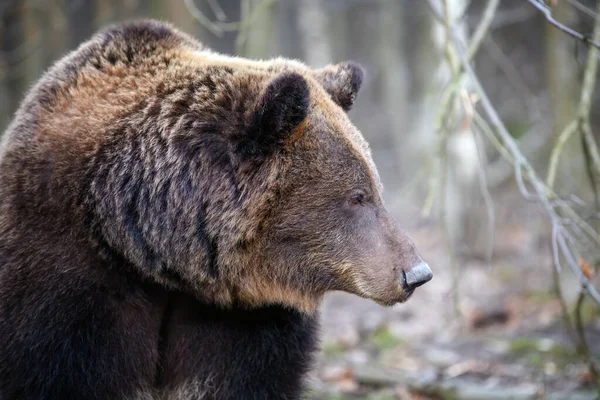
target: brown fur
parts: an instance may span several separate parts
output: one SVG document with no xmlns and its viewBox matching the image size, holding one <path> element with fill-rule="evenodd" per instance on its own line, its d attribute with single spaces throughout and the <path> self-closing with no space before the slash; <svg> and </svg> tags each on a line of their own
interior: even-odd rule
<svg viewBox="0 0 600 400">
<path fill-rule="evenodd" d="M 303 328 L 288 333 L 312 335 L 315 313 L 323 295 L 330 290 L 345 290 L 387 305 L 406 300 L 410 294 L 402 286 L 402 272 L 421 261 L 413 245 L 388 214 L 381 197 L 382 187 L 367 144 L 345 113 L 351 106 L 362 81 L 362 70 L 353 62 L 313 70 L 294 60 L 253 61 L 219 55 L 165 24 L 142 22 L 106 29 L 54 66 L 31 91 L 6 134 L 0 157 L 0 307 L 22 298 L 36 310 L 60 305 L 67 294 L 97 301 L 93 306 L 114 310 L 114 324 L 132 337 L 144 337 L 137 344 L 149 352 L 132 358 L 141 365 L 131 367 L 131 380 L 137 389 L 126 396 L 153 392 L 151 366 L 156 364 L 155 386 L 165 383 L 171 398 L 202 398 L 208 377 L 195 377 L 192 359 L 188 372 L 177 375 L 179 362 L 169 351 L 173 343 L 181 343 L 203 332 L 202 324 L 186 337 L 176 318 L 200 318 L 189 309 L 217 307 L 238 315 L 239 310 L 271 315 L 284 326 L 289 319 Z M 57 333 L 64 326 L 36 312 L 31 318 L 0 312 L 0 338 L 10 345 L 14 337 L 2 331 L 18 325 L 22 331 L 44 329 Z M 192 297 L 173 310 L 173 298 L 185 294 Z M 106 397 L 115 396 L 109 384 L 105 386 Z M 296 368 L 300 375 L 306 364 L 302 359 Z M 10 365 L 12 352 L 0 355 Z M 57 296 L 51 303 L 38 295 Z M 273 306 L 300 311 L 281 312 Z M 214 392 L 205 398 L 222 399 Z M 185 350 L 175 346 L 173 355 Z M 290 394 L 298 383 L 293 379 Z M 66 307 L 55 312 L 72 312 Z M 303 346 L 312 346 L 310 337 Z"/>
<path fill-rule="evenodd" d="M 127 55 L 117 43 L 109 43 L 100 54 L 112 54 L 117 61 L 111 64 L 105 56 L 97 55 L 81 61 L 82 67 L 75 75 L 62 78 L 53 90 L 53 96 L 46 101 L 36 118 L 41 130 L 35 140 L 42 149 L 41 160 L 49 150 L 58 156 L 57 164 L 65 167 L 55 175 L 59 179 L 76 174 L 87 153 L 91 156 L 101 143 L 124 127 L 153 123 L 166 140 L 176 140 L 179 134 L 177 126 L 183 120 L 179 110 L 188 109 L 208 121 L 223 118 L 242 128 L 246 114 L 226 115 L 223 106 L 241 110 L 249 109 L 264 83 L 286 70 L 301 74 L 308 81 L 312 95 L 312 107 L 319 110 L 316 117 L 305 120 L 290 136 L 289 142 L 302 141 L 298 146 L 308 149 L 319 149 L 319 138 L 313 134 L 299 135 L 305 131 L 318 129 L 325 120 L 329 126 L 328 133 L 351 152 L 361 167 L 370 174 L 371 185 L 376 188 L 379 182 L 367 145 L 345 115 L 327 94 L 318 81 L 317 73 L 299 63 L 280 60 L 261 62 L 225 57 L 212 53 L 181 34 L 165 37 L 148 47 L 150 52 L 135 55 L 132 62 L 127 62 Z M 175 267 L 186 269 L 178 272 L 192 290 L 201 288 L 202 296 L 217 303 L 227 305 L 234 301 L 246 302 L 251 306 L 282 302 L 306 311 L 315 310 L 324 288 L 316 291 L 308 287 L 294 288 L 279 279 L 265 279 L 266 273 L 249 265 L 265 262 L 260 254 L 241 254 L 226 247 L 241 243 L 258 243 L 259 224 L 268 225 L 264 205 L 272 202 L 278 179 L 289 169 L 285 159 L 272 161 L 273 170 L 266 172 L 258 187 L 239 188 L 246 198 L 237 210 L 221 209 L 207 214 L 227 231 L 220 247 L 223 269 L 227 271 L 225 280 L 212 279 L 190 259 L 187 264 Z M 165 178 L 170 171 L 160 171 L 161 159 L 151 159 L 161 150 L 152 148 L 156 143 L 148 137 L 146 162 L 156 168 L 155 182 Z M 74 194 L 86 189 L 74 187 L 60 198 L 75 203 Z M 209 81 L 213 90 L 199 85 L 197 90 L 189 90 L 194 84 Z M 29 159 L 37 158 L 28 144 L 26 152 Z M 229 204 L 229 193 L 215 194 Z M 96 52 L 97 40 L 84 45 Z M 158 276 L 150 276 L 165 284 L 174 284 Z M 320 165 L 309 165 L 306 170 L 319 169 Z M 152 226 L 144 226 L 143 230 L 153 230 Z M 178 204 L 186 200 L 173 198 Z M 176 252 L 189 252 L 182 247 Z M 206 258 L 201 254 L 195 254 L 199 258 Z M 159 242 L 167 238 L 156 238 Z"/>
</svg>

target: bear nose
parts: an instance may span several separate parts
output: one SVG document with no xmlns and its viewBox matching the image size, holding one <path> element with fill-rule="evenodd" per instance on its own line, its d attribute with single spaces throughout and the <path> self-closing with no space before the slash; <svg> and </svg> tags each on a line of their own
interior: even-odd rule
<svg viewBox="0 0 600 400">
<path fill-rule="evenodd" d="M 424 284 L 432 279 L 433 275 L 431 270 L 427 263 L 422 262 L 407 270 L 403 270 L 403 285 L 406 290 L 413 290 L 418 287 Z"/>
</svg>

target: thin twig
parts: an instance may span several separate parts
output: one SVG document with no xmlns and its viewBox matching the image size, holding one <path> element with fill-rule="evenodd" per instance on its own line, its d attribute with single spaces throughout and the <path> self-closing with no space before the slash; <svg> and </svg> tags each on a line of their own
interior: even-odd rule
<svg viewBox="0 0 600 400">
<path fill-rule="evenodd" d="M 597 145 L 589 127 L 589 122 L 592 98 L 596 84 L 598 67 L 598 59 L 599 53 L 598 48 L 593 47 L 589 49 L 582 86 L 582 92 L 578 109 L 578 117 L 582 124 L 582 132 L 590 153 L 592 164 L 596 172 L 600 175 L 600 157 Z M 592 40 L 596 42 L 600 42 L 600 19 L 596 19 L 593 33 Z M 597 11 L 600 11 L 600 4 L 599 2 Z"/>
<path fill-rule="evenodd" d="M 444 24 L 444 18 L 441 12 L 433 1 L 434 0 L 427 0 L 426 2 L 429 7 L 432 14 L 439 23 Z"/>
<path fill-rule="evenodd" d="M 573 255 L 565 242 L 559 218 L 550 200 L 553 192 L 540 180 L 532 166 L 522 153 L 514 140 L 504 125 L 497 112 L 493 106 L 468 60 L 466 51 L 457 36 L 453 34 L 453 43 L 457 54 L 476 91 L 480 97 L 482 106 L 488 116 L 494 130 L 502 140 L 507 150 L 514 159 L 515 176 L 523 185 L 522 190 L 529 193 L 524 184 L 522 173 L 523 169 L 534 192 L 531 198 L 539 202 L 544 208 L 554 226 L 558 226 L 557 239 L 558 246 L 563 253 L 571 270 L 580 280 L 584 289 L 594 301 L 600 305 L 600 294 L 596 289 L 582 273 Z M 588 235 L 598 238 L 597 232 L 585 222 L 581 226 Z M 578 216 L 571 208 L 565 205 L 562 209 L 570 215 Z"/>
<path fill-rule="evenodd" d="M 471 38 L 468 48 L 467 54 L 469 60 L 473 59 L 479 48 L 483 40 L 486 36 L 494 18 L 497 9 L 500 1 L 498 0 L 489 0 L 483 13 L 482 18 Z"/>
<path fill-rule="evenodd" d="M 598 208 L 599 202 L 598 196 L 599 190 L 598 178 L 600 177 L 600 157 L 597 144 L 592 132 L 590 124 L 590 114 L 592 98 L 596 84 L 598 67 L 598 48 L 592 46 L 588 52 L 588 57 L 586 63 L 582 86 L 582 90 L 577 112 L 577 124 L 581 133 L 585 159 L 590 183 L 594 191 L 596 207 Z M 600 375 L 593 357 L 592 356 L 587 342 L 581 314 L 586 292 L 588 292 L 589 283 L 584 281 L 582 284 L 582 290 L 575 308 L 575 325 L 577 334 L 580 340 L 580 352 L 588 362 L 590 371 L 594 379 L 596 385 L 600 390 Z M 595 20 L 592 40 L 597 42 L 600 41 L 600 19 L 596 18 Z M 597 12 L 600 12 L 600 1 L 597 6 Z"/>
<path fill-rule="evenodd" d="M 578 32 L 555 20 L 552 16 L 551 9 L 547 6 L 541 2 L 536 0 L 527 0 L 528 2 L 544 14 L 546 20 L 551 24 L 557 28 L 581 41 L 586 45 L 590 45 L 597 48 L 600 48 L 600 42 Z"/>
<path fill-rule="evenodd" d="M 584 152 L 589 177 L 595 196 L 596 206 L 600 204 L 599 192 L 600 194 L 600 184 L 598 181 L 600 177 L 600 156 L 598 153 L 598 147 L 590 126 L 589 120 L 587 120 L 582 123 L 581 129 Z"/>
<path fill-rule="evenodd" d="M 485 44 L 484 49 L 504 74 L 515 91 L 519 92 L 524 101 L 527 108 L 527 113 L 530 117 L 529 120 L 533 123 L 542 120 L 542 114 L 538 105 L 535 99 L 536 97 L 528 86 L 528 84 L 514 64 L 489 34 L 484 40 Z"/>
<path fill-rule="evenodd" d="M 509 163 L 514 164 L 514 159 L 505 147 L 498 139 L 494 134 L 492 129 L 482 116 L 476 111 L 474 111 L 474 119 L 477 125 L 483 132 L 488 138 L 491 143 L 503 158 Z"/>
<path fill-rule="evenodd" d="M 450 260 L 450 267 L 453 272 L 453 302 L 458 315 L 460 311 L 457 286 L 460 273 L 456 259 L 454 246 L 452 242 L 447 209 L 447 198 L 448 152 L 447 142 L 452 124 L 451 119 L 457 107 L 456 98 L 462 86 L 461 82 L 464 71 L 462 65 L 457 61 L 452 44 L 452 31 L 458 18 L 452 16 L 448 0 L 441 0 L 441 9 L 430 0 L 428 2 L 434 16 L 443 26 L 446 34 L 444 47 L 444 51 L 451 73 L 451 79 L 442 96 L 440 107 L 435 119 L 435 129 L 441 136 L 439 146 L 440 158 L 439 163 L 440 167 L 435 173 L 430 180 L 429 188 L 423 209 L 424 213 L 430 211 L 436 193 L 440 189 L 442 201 L 441 217 L 447 241 Z M 492 23 L 494 15 L 498 7 L 499 0 L 489 0 L 483 13 L 482 18 L 474 32 L 469 44 L 468 59 L 473 58 L 477 52 Z M 483 167 L 483 157 L 478 148 L 479 172 L 479 184 L 488 215 L 488 260 L 491 259 L 493 246 L 494 220 L 493 202 L 487 188 L 487 184 Z M 464 106 L 469 125 L 474 116 L 474 109 L 466 104 Z M 477 144 L 476 134 L 471 131 Z"/>
<path fill-rule="evenodd" d="M 589 366 L 589 370 L 597 386 L 600 387 L 600 375 L 595 362 L 593 358 L 586 338 L 583 318 L 582 317 L 582 308 L 585 298 L 585 292 L 581 291 L 578 297 L 575 309 L 575 326 L 577 334 L 580 339 L 578 346 L 579 353 L 583 355 Z"/>
<path fill-rule="evenodd" d="M 573 342 L 578 348 L 580 340 L 573 323 L 569 314 L 569 309 L 561 290 L 560 285 L 560 271 L 556 268 L 552 268 L 553 278 L 553 289 L 559 302 L 561 309 L 561 315 L 567 331 Z M 552 248 L 554 260 L 559 260 L 558 247 L 556 241 L 556 229 L 553 229 L 552 234 L 552 240 L 554 244 Z"/>
<path fill-rule="evenodd" d="M 451 109 L 449 106 L 454 99 L 456 92 L 460 87 L 460 81 L 464 71 L 462 65 L 459 65 L 457 70 L 455 65 L 456 61 L 449 42 L 447 41 L 445 48 L 446 57 L 450 65 L 452 73 L 452 79 L 442 95 L 442 100 L 440 106 L 440 110 L 437 114 L 435 121 L 435 130 L 439 131 L 448 113 Z M 499 0 L 489 0 L 483 13 L 482 19 L 476 28 L 472 38 L 469 43 L 468 54 L 468 59 L 472 60 L 477 53 L 483 40 L 487 34 L 492 23 L 499 4 Z M 428 0 L 428 3 L 434 15 L 439 22 L 445 25 L 446 29 L 447 39 L 451 36 L 449 30 L 452 26 L 452 22 L 450 18 L 447 2 L 443 2 L 444 15 L 441 16 L 432 2 Z"/>
<path fill-rule="evenodd" d="M 217 19 L 219 21 L 223 22 L 227 20 L 227 17 L 224 11 L 220 5 L 218 0 L 207 0 L 207 2 L 212 11 Z"/>
<path fill-rule="evenodd" d="M 461 316 L 459 293 L 459 275 L 460 277 L 459 265 L 456 258 L 455 243 L 453 243 L 448 210 L 448 192 L 447 188 L 449 168 L 448 161 L 448 139 L 451 133 L 449 129 L 450 124 L 447 120 L 452 117 L 452 112 L 455 108 L 454 102 L 460 76 L 456 60 L 451 45 L 451 35 L 453 27 L 453 22 L 450 13 L 450 8 L 447 0 L 442 0 L 443 20 L 446 35 L 444 49 L 445 55 L 451 72 L 452 78 L 451 87 L 456 83 L 456 88 L 448 93 L 449 96 L 448 103 L 443 107 L 447 107 L 443 113 L 441 129 L 440 157 L 441 175 L 440 182 L 442 203 L 441 212 L 441 218 L 447 242 L 447 249 L 450 261 L 450 269 L 452 272 L 452 299 L 456 315 Z"/>
<path fill-rule="evenodd" d="M 594 170 L 592 163 L 592 157 L 586 142 L 584 135 L 582 133 L 581 138 L 581 145 L 583 149 L 584 161 L 586 170 L 586 174 L 591 185 L 594 193 L 595 205 L 596 210 L 600 210 L 600 186 L 597 180 L 597 175 Z M 600 228 L 596 225 L 598 230 Z"/>
<path fill-rule="evenodd" d="M 558 168 L 558 162 L 563 149 L 570 138 L 578 131 L 579 127 L 578 121 L 574 120 L 569 123 L 561 133 L 558 137 L 555 144 L 552 149 L 551 153 L 546 181 L 547 186 L 550 188 L 553 188 L 556 176 L 556 172 Z"/>
<path fill-rule="evenodd" d="M 443 19 L 446 37 L 446 42 L 444 47 L 447 60 L 449 64 L 451 72 L 453 77 L 458 77 L 459 74 L 457 68 L 455 57 L 452 50 L 451 44 L 451 34 L 453 27 L 453 23 L 450 12 L 450 7 L 447 0 L 442 0 L 443 10 Z"/>
<path fill-rule="evenodd" d="M 235 41 L 235 50 L 237 55 L 244 55 L 244 46 L 246 42 L 247 38 L 249 34 L 249 29 L 241 29 L 238 34 Z M 252 0 L 240 0 L 240 15 L 242 20 L 246 19 L 250 15 L 250 11 L 251 5 Z"/>
<path fill-rule="evenodd" d="M 483 199 L 486 210 L 488 235 L 486 257 L 487 262 L 491 267 L 494 245 L 495 220 L 494 202 L 488 188 L 485 170 L 485 154 L 484 147 L 477 132 L 473 129 L 469 129 L 475 143 L 478 161 L 478 166 L 477 170 L 478 174 L 478 180 L 480 192 Z M 469 122 L 470 127 L 474 118 L 474 102 L 464 89 L 461 93 L 461 98 L 463 102 L 463 106 Z"/>
<path fill-rule="evenodd" d="M 594 11 L 590 8 L 581 3 L 577 0 L 565 0 L 569 3 L 575 8 L 592 18 L 597 19 L 595 18 L 600 18 L 600 15 L 596 12 Z"/>
<path fill-rule="evenodd" d="M 433 170 L 430 176 L 428 183 L 428 189 L 425 198 L 421 211 L 421 215 L 424 217 L 428 217 L 432 210 L 436 195 L 439 189 L 440 183 L 439 175 L 440 175 L 439 169 L 439 165 L 435 164 L 432 167 Z"/>
<path fill-rule="evenodd" d="M 224 31 L 219 24 L 215 23 L 205 16 L 195 3 L 194 0 L 183 0 L 188 10 L 194 19 L 196 19 L 200 24 L 206 28 L 212 33 L 217 36 L 223 36 Z"/>
<path fill-rule="evenodd" d="M 488 188 L 487 180 L 484 168 L 485 162 L 484 151 L 484 147 L 477 132 L 473 131 L 471 133 L 473 136 L 476 143 L 478 158 L 478 162 L 479 166 L 478 171 L 478 177 L 480 192 L 483 199 L 486 210 L 487 218 L 487 223 L 488 235 L 487 242 L 486 259 L 490 266 L 493 256 L 495 237 L 495 210 L 493 198 Z"/>
<path fill-rule="evenodd" d="M 252 24 L 258 15 L 266 8 L 272 5 L 276 0 L 264 0 L 250 11 L 247 13 L 247 17 L 243 18 L 238 22 L 225 22 L 219 21 L 215 22 L 210 20 L 197 6 L 193 0 L 184 0 L 186 6 L 191 15 L 203 26 L 206 27 L 209 31 L 217 36 L 222 36 L 225 32 L 244 31 Z"/>
</svg>

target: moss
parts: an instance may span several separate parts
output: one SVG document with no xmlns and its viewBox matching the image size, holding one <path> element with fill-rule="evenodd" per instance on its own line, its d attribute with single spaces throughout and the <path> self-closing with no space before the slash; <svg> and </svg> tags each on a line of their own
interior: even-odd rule
<svg viewBox="0 0 600 400">
<path fill-rule="evenodd" d="M 322 348 L 322 352 L 325 357 L 334 357 L 344 353 L 347 349 L 347 347 L 340 343 L 336 342 L 328 342 L 324 344 Z"/>
<path fill-rule="evenodd" d="M 557 299 L 555 292 L 551 290 L 541 290 L 537 291 L 526 291 L 524 294 L 525 298 L 530 301 L 536 303 L 545 303 L 551 301 L 553 301 Z"/>
<path fill-rule="evenodd" d="M 514 356 L 518 358 L 528 365 L 537 368 L 543 368 L 546 363 L 553 362 L 560 368 L 564 367 L 577 359 L 576 353 L 571 349 L 560 345 L 548 339 L 532 338 L 528 337 L 514 338 L 510 343 L 509 348 L 509 352 Z"/>
<path fill-rule="evenodd" d="M 332 394 L 327 397 L 326 400 L 348 400 L 349 398 L 341 394 Z"/>
<path fill-rule="evenodd" d="M 530 351 L 538 351 L 539 339 L 535 338 L 523 337 L 518 337 L 510 341 L 509 347 L 509 351 L 514 354 L 517 355 Z"/>
<path fill-rule="evenodd" d="M 543 368 L 545 363 L 545 358 L 543 354 L 539 352 L 529 352 L 522 358 L 525 364 L 526 364 L 532 367 L 539 368 Z"/>
<path fill-rule="evenodd" d="M 342 393 L 335 393 L 327 392 L 319 390 L 311 389 L 306 394 L 306 400 L 352 400 L 352 397 L 348 397 L 348 396 Z"/>
<path fill-rule="evenodd" d="M 380 393 L 376 393 L 372 394 L 367 397 L 368 400 L 394 400 L 398 399 L 393 395 L 395 394 L 387 392 L 384 392 Z"/>
<path fill-rule="evenodd" d="M 587 300 L 581 305 L 581 315 L 583 323 L 586 324 L 590 323 L 596 320 L 600 315 L 600 309 L 597 304 Z"/>
<path fill-rule="evenodd" d="M 558 345 L 554 345 L 548 350 L 547 354 L 551 356 L 555 360 L 561 362 L 562 365 L 572 362 L 575 357 L 576 359 L 576 354 L 574 350 L 563 346 Z"/>
<path fill-rule="evenodd" d="M 376 349 L 383 350 L 387 350 L 395 348 L 405 343 L 402 339 L 390 332 L 388 328 L 382 327 L 376 330 L 375 330 L 369 339 L 369 341 Z"/>
</svg>

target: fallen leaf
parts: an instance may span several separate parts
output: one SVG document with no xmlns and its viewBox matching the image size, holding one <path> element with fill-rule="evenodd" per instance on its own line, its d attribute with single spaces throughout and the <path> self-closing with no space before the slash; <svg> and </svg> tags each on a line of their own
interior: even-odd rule
<svg viewBox="0 0 600 400">
<path fill-rule="evenodd" d="M 594 271 L 590 264 L 586 262 L 583 258 L 579 258 L 578 262 L 580 269 L 583 274 L 588 280 L 592 279 L 594 275 Z"/>
</svg>

